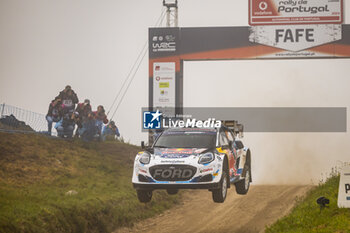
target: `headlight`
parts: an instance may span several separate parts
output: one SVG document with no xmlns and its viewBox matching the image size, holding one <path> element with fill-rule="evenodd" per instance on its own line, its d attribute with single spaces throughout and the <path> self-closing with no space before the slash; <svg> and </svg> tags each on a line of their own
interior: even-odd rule
<svg viewBox="0 0 350 233">
<path fill-rule="evenodd" d="M 212 162 L 214 159 L 215 158 L 213 153 L 209 152 L 207 153 L 206 153 L 200 156 L 198 163 L 201 164 L 206 164 Z"/>
<path fill-rule="evenodd" d="M 150 162 L 151 155 L 149 153 L 145 152 L 141 155 L 141 156 L 139 160 L 140 163 L 145 164 L 149 164 Z"/>
</svg>

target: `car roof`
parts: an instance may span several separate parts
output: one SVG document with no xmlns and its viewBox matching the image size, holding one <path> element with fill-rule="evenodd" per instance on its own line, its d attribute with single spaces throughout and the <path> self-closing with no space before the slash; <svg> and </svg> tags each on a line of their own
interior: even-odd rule
<svg viewBox="0 0 350 233">
<path fill-rule="evenodd" d="M 196 132 L 200 133 L 198 132 L 205 133 L 215 133 L 219 130 L 215 128 L 170 128 L 172 129 L 168 129 L 164 131 L 164 133 L 179 132 Z"/>
</svg>

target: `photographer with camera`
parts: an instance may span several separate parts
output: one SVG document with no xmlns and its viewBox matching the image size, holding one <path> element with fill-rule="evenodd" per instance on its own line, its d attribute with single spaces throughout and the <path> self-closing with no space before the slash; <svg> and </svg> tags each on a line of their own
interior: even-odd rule
<svg viewBox="0 0 350 233">
<path fill-rule="evenodd" d="M 105 114 L 105 110 L 103 106 L 101 105 L 99 105 L 97 109 L 97 111 L 93 112 L 95 120 L 96 120 L 96 125 L 98 129 L 98 133 L 101 138 L 102 138 L 102 134 L 101 133 L 103 125 L 108 123 L 107 115 Z"/>
<path fill-rule="evenodd" d="M 88 117 L 83 120 L 81 128 L 78 128 L 78 132 L 79 136 L 84 140 L 82 141 L 92 141 L 97 134 L 98 130 L 96 125 L 96 121 L 93 113 L 91 111 L 88 115 Z"/>
<path fill-rule="evenodd" d="M 75 122 L 79 114 L 73 110 L 68 108 L 69 107 L 64 107 L 63 112 L 63 116 L 61 120 L 55 125 L 55 127 L 57 131 L 58 137 L 60 137 L 64 138 L 64 137 L 68 138 L 72 138 L 74 129 L 75 127 Z"/>
<path fill-rule="evenodd" d="M 83 123 L 87 121 L 88 116 L 92 111 L 91 104 L 90 106 L 90 101 L 89 99 L 85 99 L 83 103 L 80 103 L 78 104 L 76 109 L 75 110 L 78 114 L 78 116 L 76 118 L 76 123 L 78 127 L 76 131 L 75 136 L 77 137 L 81 136 L 80 133 L 83 130 L 81 130 L 83 127 Z"/>
<path fill-rule="evenodd" d="M 64 106 L 65 107 L 69 109 L 75 109 L 75 106 L 79 101 L 76 93 L 72 90 L 70 85 L 67 85 L 63 91 L 61 91 L 57 97 L 61 99 Z"/>
<path fill-rule="evenodd" d="M 63 107 L 62 102 L 60 98 L 56 97 L 50 104 L 49 107 L 48 112 L 46 116 L 46 119 L 48 123 L 48 134 L 51 135 L 53 122 L 58 122 L 61 120 L 63 112 Z"/>
<path fill-rule="evenodd" d="M 115 138 L 120 136 L 120 135 L 118 127 L 116 126 L 114 121 L 110 121 L 110 123 L 109 124 L 104 126 L 102 132 L 102 140 L 105 141 L 107 136 L 109 136 L 113 138 L 113 139 L 117 139 Z"/>
</svg>

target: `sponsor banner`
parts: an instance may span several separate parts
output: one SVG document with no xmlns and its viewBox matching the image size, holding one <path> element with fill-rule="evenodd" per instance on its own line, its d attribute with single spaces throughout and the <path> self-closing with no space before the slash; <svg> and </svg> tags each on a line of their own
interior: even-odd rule
<svg viewBox="0 0 350 233">
<path fill-rule="evenodd" d="M 339 186 L 338 199 L 338 207 L 341 208 L 350 208 L 350 166 L 348 165 L 349 166 L 344 166 L 341 170 Z"/>
<path fill-rule="evenodd" d="M 341 24 L 343 17 L 343 0 L 249 0 L 249 24 L 253 26 L 254 25 L 298 24 Z"/>
<path fill-rule="evenodd" d="M 306 58 L 350 58 L 350 25 L 318 24 L 320 25 L 283 25 L 279 26 L 275 25 L 267 26 L 241 27 L 215 27 L 193 28 L 178 28 L 179 35 L 178 40 L 176 54 L 165 55 L 161 52 L 157 53 L 150 52 L 150 77 L 153 77 L 153 62 L 167 62 L 172 61 L 177 63 L 177 72 L 181 72 L 181 67 L 180 60 L 205 60 L 250 59 L 262 59 L 266 58 L 283 59 L 295 58 L 299 59 Z M 153 34 L 160 34 L 161 29 L 156 28 L 150 30 Z"/>
<path fill-rule="evenodd" d="M 278 48 L 289 51 L 298 52 L 310 48 L 337 41 L 342 39 L 342 29 L 341 25 L 327 24 L 320 25 L 291 25 L 259 26 L 251 27 L 251 32 L 249 37 L 249 41 L 255 43 L 261 44 Z M 300 54 L 306 54 L 304 52 Z"/>
<path fill-rule="evenodd" d="M 175 62 L 157 62 L 153 64 L 153 75 L 154 73 L 153 82 L 153 106 L 156 108 L 175 108 L 175 79 L 176 77 Z"/>
<path fill-rule="evenodd" d="M 177 54 L 178 50 L 179 29 L 177 28 L 157 28 L 159 29 L 154 29 L 150 30 L 149 35 L 149 50 L 150 56 L 155 56 L 153 55 L 162 56 L 166 56 L 173 55 Z"/>
</svg>

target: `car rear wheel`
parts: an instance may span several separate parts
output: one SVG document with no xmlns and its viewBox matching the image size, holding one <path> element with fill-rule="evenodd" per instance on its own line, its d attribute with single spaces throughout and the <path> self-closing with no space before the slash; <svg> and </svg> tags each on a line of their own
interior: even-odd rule
<svg viewBox="0 0 350 233">
<path fill-rule="evenodd" d="M 225 201 L 227 194 L 228 185 L 228 181 L 227 176 L 225 171 L 223 171 L 222 176 L 220 183 L 220 187 L 219 189 L 215 189 L 212 191 L 212 195 L 213 201 L 219 203 L 223 203 Z"/>
<path fill-rule="evenodd" d="M 235 184 L 237 194 L 243 195 L 247 194 L 248 191 L 250 186 L 250 180 L 251 182 L 250 175 L 250 168 L 244 169 L 245 171 L 245 175 L 244 179 L 241 180 L 236 183 Z"/>
<path fill-rule="evenodd" d="M 167 189 L 167 193 L 170 195 L 174 195 L 178 193 L 180 191 L 177 189 Z"/>
<path fill-rule="evenodd" d="M 147 203 L 151 201 L 152 197 L 152 191 L 150 190 L 136 190 L 137 192 L 137 196 L 140 202 L 145 203 Z"/>
</svg>

